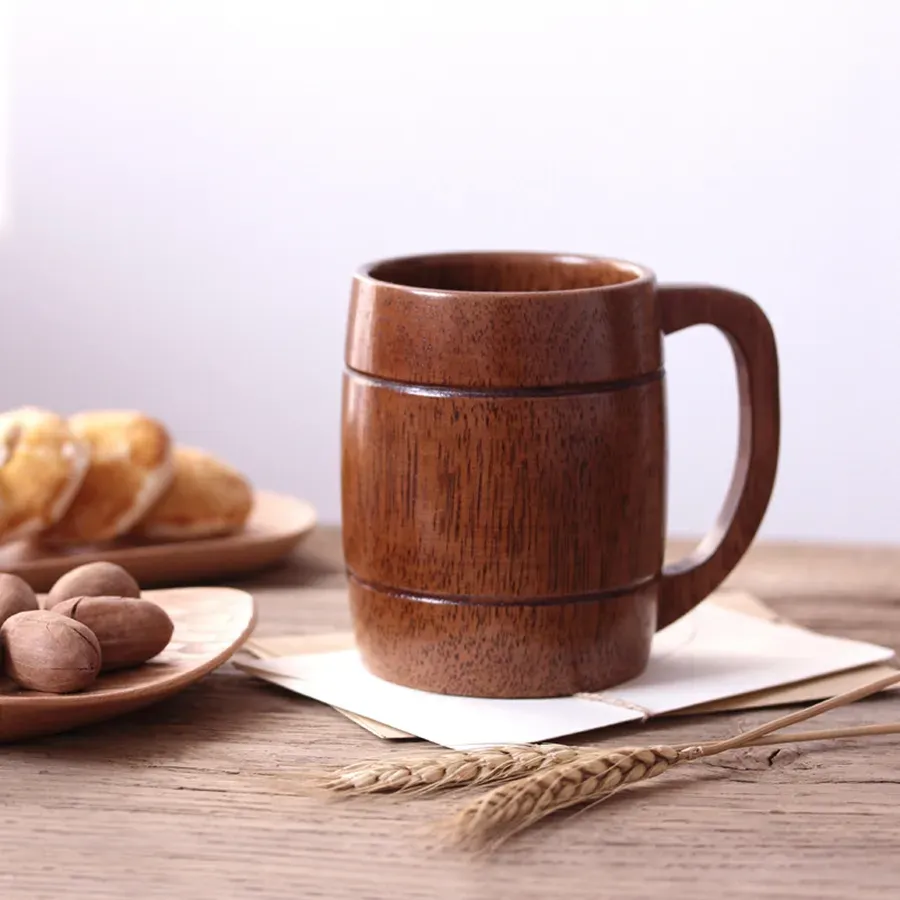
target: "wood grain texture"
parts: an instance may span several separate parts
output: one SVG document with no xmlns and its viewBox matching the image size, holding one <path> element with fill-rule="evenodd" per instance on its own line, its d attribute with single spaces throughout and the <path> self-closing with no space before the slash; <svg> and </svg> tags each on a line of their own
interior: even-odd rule
<svg viewBox="0 0 900 900">
<path fill-rule="evenodd" d="M 460 798 L 397 802 L 383 798 L 334 804 L 299 794 L 294 776 L 310 767 L 410 752 L 410 744 L 387 745 L 328 708 L 241 675 L 227 665 L 177 696 L 126 718 L 63 735 L 4 747 L 2 758 L 4 799 L 0 851 L 8 863 L 0 874 L 3 900 L 120 900 L 125 897 L 189 900 L 294 900 L 298 897 L 477 900 L 560 897 L 575 900 L 647 900 L 651 898 L 819 900 L 882 900 L 896 893 L 900 831 L 900 779 L 895 768 L 900 739 L 891 737 L 788 749 L 764 748 L 677 770 L 654 784 L 573 818 L 559 817 L 521 836 L 494 858 L 478 860 L 428 849 L 426 827 L 455 810 Z M 900 548 L 781 545 L 754 545 L 726 583 L 756 593 L 779 612 L 825 632 L 886 643 L 900 650 Z M 344 585 L 339 533 L 321 528 L 288 564 L 238 586 L 252 590 L 260 608 L 259 636 L 306 632 L 323 634 L 350 625 L 346 607 L 320 603 L 299 587 Z M 690 741 L 723 736 L 772 718 L 771 709 L 626 727 L 584 735 L 577 742 L 597 746 Z M 900 696 L 895 692 L 828 715 L 828 726 L 900 721 Z M 694 542 L 681 540 L 668 548 L 669 559 L 683 555 Z"/>
<path fill-rule="evenodd" d="M 758 305 L 746 296 L 715 287 L 681 286 L 662 286 L 659 290 L 663 329 L 667 335 L 698 324 L 710 324 L 722 331 L 732 348 L 736 366 L 740 406 L 738 455 L 731 484 L 717 522 L 692 554 L 665 569 L 660 587 L 658 626 L 662 628 L 674 621 L 715 590 L 739 561 L 756 535 L 769 503 L 774 487 L 779 454 L 780 422 L 779 370 L 775 339 L 770 323 Z"/>
<path fill-rule="evenodd" d="M 661 368 L 658 313 L 651 272 L 631 264 L 570 255 L 562 256 L 528 253 L 488 254 L 462 253 L 384 261 L 362 268 L 353 281 L 346 341 L 346 364 L 353 370 L 391 380 L 416 384 L 478 388 L 508 388 L 594 384 L 630 378 Z"/>
<path fill-rule="evenodd" d="M 342 514 L 345 558 L 353 579 L 354 626 L 365 664 L 387 680 L 439 692 L 511 697 L 541 697 L 602 690 L 638 673 L 647 659 L 655 619 L 667 625 L 709 594 L 736 564 L 754 536 L 771 495 L 778 450 L 778 376 L 773 333 L 760 307 L 741 295 L 715 288 L 658 288 L 649 269 L 612 260 L 529 253 L 469 253 L 390 260 L 367 267 L 354 279 L 347 334 L 342 419 Z M 742 413 L 741 446 L 733 485 L 717 527 L 696 554 L 662 574 L 666 497 L 666 434 L 662 340 L 663 334 L 706 322 L 723 330 L 736 349 Z M 648 617 L 645 603 L 659 592 L 660 614 Z M 625 595 L 641 607 L 624 616 Z M 534 607 L 556 604 L 539 619 Z M 564 620 L 583 633 L 560 631 Z"/>
<path fill-rule="evenodd" d="M 614 685 L 641 674 L 645 667 L 656 620 L 657 588 L 655 581 L 624 593 L 593 599 L 524 605 L 506 603 L 478 604 L 407 597 L 362 585 L 351 577 L 349 594 L 357 645 L 373 673 L 385 679 L 438 693 L 514 698 L 547 695 L 547 672 L 553 672 L 552 693 L 570 695 L 583 690 L 585 684 Z"/>
<path fill-rule="evenodd" d="M 663 553 L 663 392 L 661 378 L 629 389 L 550 397 L 447 396 L 411 393 L 346 374 L 342 495 L 346 561 L 350 570 L 367 582 L 438 597 L 460 597 L 514 603 L 527 599 L 581 596 L 625 588 L 658 575 Z"/>
</svg>

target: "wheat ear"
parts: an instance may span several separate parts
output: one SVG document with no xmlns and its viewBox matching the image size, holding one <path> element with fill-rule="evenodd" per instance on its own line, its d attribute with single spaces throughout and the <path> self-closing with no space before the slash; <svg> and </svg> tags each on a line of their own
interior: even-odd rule
<svg viewBox="0 0 900 900">
<path fill-rule="evenodd" d="M 555 744 L 505 746 L 470 752 L 455 751 L 415 755 L 393 759 L 364 761 L 315 775 L 308 779 L 308 784 L 336 794 L 357 795 L 380 793 L 428 793 L 456 787 L 485 785 L 519 777 L 574 760 L 579 752 L 576 748 Z"/>
<path fill-rule="evenodd" d="M 451 842 L 466 848 L 477 849 L 496 846 L 554 812 L 608 797 L 626 786 L 658 777 L 679 763 L 699 758 L 703 752 L 699 746 L 680 750 L 669 746 L 654 746 L 579 753 L 578 759 L 496 787 L 463 807 L 442 829 Z"/>
<path fill-rule="evenodd" d="M 783 716 L 731 738 L 681 747 L 661 746 L 634 749 L 606 750 L 580 750 L 575 759 L 496 787 L 465 805 L 444 827 L 445 834 L 453 843 L 472 848 L 493 847 L 551 814 L 569 807 L 603 800 L 629 785 L 657 777 L 676 765 L 761 743 L 771 734 L 791 725 L 875 693 L 900 681 L 899 672 L 805 709 Z M 789 735 L 783 737 L 784 742 L 792 742 Z M 819 731 L 813 739 L 822 738 Z"/>
</svg>

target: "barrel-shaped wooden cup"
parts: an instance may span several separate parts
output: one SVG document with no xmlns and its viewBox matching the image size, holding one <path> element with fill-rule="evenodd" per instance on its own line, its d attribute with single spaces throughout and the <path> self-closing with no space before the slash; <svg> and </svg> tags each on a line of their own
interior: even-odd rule
<svg viewBox="0 0 900 900">
<path fill-rule="evenodd" d="M 773 334 L 763 311 L 746 297 L 715 287 L 659 287 L 650 271 L 638 265 L 601 258 L 529 253 L 463 253 L 389 260 L 362 268 L 353 283 L 346 347 L 342 431 L 342 520 L 352 616 L 358 646 L 368 670 L 389 681 L 433 692 L 489 697 L 545 697 L 603 690 L 640 674 L 647 664 L 653 633 L 707 596 L 737 563 L 758 529 L 775 482 L 779 428 L 777 359 Z M 734 481 L 720 521 L 692 558 L 665 570 L 666 426 L 662 335 L 701 322 L 720 327 L 735 349 L 742 409 L 740 450 Z"/>
</svg>

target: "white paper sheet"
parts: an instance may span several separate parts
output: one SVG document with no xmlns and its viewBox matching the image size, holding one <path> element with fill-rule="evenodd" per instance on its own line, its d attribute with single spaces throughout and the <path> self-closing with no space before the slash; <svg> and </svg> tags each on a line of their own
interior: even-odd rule
<svg viewBox="0 0 900 900">
<path fill-rule="evenodd" d="M 792 625 L 763 620 L 707 602 L 655 636 L 649 666 L 638 678 L 598 695 L 532 700 L 497 700 L 439 695 L 390 684 L 366 672 L 355 649 L 238 663 L 242 669 L 304 696 L 366 716 L 440 745 L 460 749 L 501 744 L 537 742 L 635 720 L 681 708 L 891 659 L 895 655 L 890 648 L 821 635 Z"/>
</svg>

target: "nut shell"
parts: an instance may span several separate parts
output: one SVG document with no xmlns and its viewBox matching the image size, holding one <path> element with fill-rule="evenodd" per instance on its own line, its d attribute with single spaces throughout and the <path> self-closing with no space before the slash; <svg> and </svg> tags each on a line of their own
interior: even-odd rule
<svg viewBox="0 0 900 900">
<path fill-rule="evenodd" d="M 58 579 L 49 592 L 44 604 L 44 609 L 53 609 L 58 603 L 72 598 L 89 596 L 93 597 L 104 596 L 140 598 L 140 589 L 136 581 L 124 568 L 113 563 L 103 561 L 86 564 L 73 569 Z"/>
<path fill-rule="evenodd" d="M 173 634 L 174 625 L 170 617 L 160 606 L 146 599 L 114 597 L 80 597 L 64 601 L 55 606 L 53 613 L 69 617 L 88 627 L 98 640 L 102 654 L 102 671 L 139 666 L 165 649 Z"/>
<path fill-rule="evenodd" d="M 19 577 L 11 574 L 0 573 L 0 627 L 10 617 L 20 612 L 35 610 L 39 609 L 39 604 L 36 595 L 28 583 Z"/>
<path fill-rule="evenodd" d="M 0 628 L 0 641 L 3 647 L 5 673 L 21 687 L 36 691 L 60 694 L 76 692 L 88 687 L 94 682 L 101 668 L 101 649 L 98 640 L 88 627 L 77 621 L 46 610 L 32 610 L 18 613 L 10 617 Z"/>
</svg>

